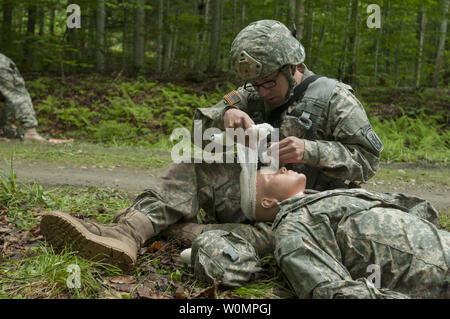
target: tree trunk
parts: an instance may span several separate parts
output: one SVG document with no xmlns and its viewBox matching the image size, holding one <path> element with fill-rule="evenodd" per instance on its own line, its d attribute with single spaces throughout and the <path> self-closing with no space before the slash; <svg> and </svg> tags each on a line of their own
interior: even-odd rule
<svg viewBox="0 0 450 319">
<path fill-rule="evenodd" d="M 129 30 L 131 26 L 130 25 L 130 21 L 128 17 L 130 13 L 130 11 L 128 7 L 127 8 L 128 1 L 124 0 L 123 15 L 122 37 L 122 70 L 123 70 L 127 71 L 129 67 L 130 55 L 131 48 L 130 37 L 131 39 Z"/>
<path fill-rule="evenodd" d="M 6 48 L 9 46 L 10 42 L 10 37 L 12 30 L 12 23 L 13 5 L 11 1 L 9 0 L 5 0 L 4 4 L 3 5 L 3 11 L 2 32 L 2 48 Z"/>
<path fill-rule="evenodd" d="M 318 43 L 316 52 L 314 56 L 314 65 L 315 65 L 318 63 L 316 62 L 321 60 L 320 54 L 321 48 L 323 44 L 324 39 L 326 30 L 326 22 L 324 22 L 321 28 L 320 37 L 319 43 Z M 326 12 L 330 12 L 331 10 L 331 4 L 332 0 L 328 0 L 327 3 Z"/>
<path fill-rule="evenodd" d="M 391 12 L 390 7 L 390 0 L 386 0 L 386 2 L 383 9 L 385 18 L 384 20 L 385 30 L 384 35 L 384 39 L 385 41 L 383 46 L 384 50 L 383 55 L 385 58 L 385 72 L 387 76 L 390 76 L 390 49 L 389 45 L 390 27 L 390 16 Z M 384 79 L 382 82 L 385 83 Z"/>
<path fill-rule="evenodd" d="M 349 67 L 348 78 L 343 81 L 349 83 L 352 85 L 356 84 L 356 66 L 357 44 L 358 21 L 358 11 L 359 1 L 357 0 L 353 0 L 352 7 L 352 15 L 351 20 L 353 23 L 353 29 L 350 38 L 350 44 L 352 51 L 351 62 Z"/>
<path fill-rule="evenodd" d="M 55 18 L 55 7 L 53 7 L 55 6 L 51 7 L 50 12 L 50 20 L 49 31 L 51 35 L 54 35 Z"/>
<path fill-rule="evenodd" d="M 199 69 L 195 71 L 199 71 L 203 72 L 205 69 L 206 65 L 207 64 L 202 62 L 205 61 L 205 57 L 207 50 L 208 37 L 209 31 L 208 33 L 207 27 L 209 24 L 210 1 L 210 0 L 205 0 L 204 14 L 204 18 L 203 20 L 205 28 L 201 35 L 200 42 L 201 43 L 200 48 L 198 51 L 199 52 L 196 57 L 196 60 L 195 65 L 199 65 Z"/>
<path fill-rule="evenodd" d="M 302 40 L 305 27 L 304 25 L 305 23 L 305 0 L 297 0 L 296 7 L 297 8 L 296 13 L 296 19 L 297 35 L 297 39 Z"/>
<path fill-rule="evenodd" d="M 162 73 L 163 53 L 163 29 L 164 9 L 164 0 L 159 0 L 158 9 L 158 27 L 157 48 L 157 71 L 158 73 Z"/>
<path fill-rule="evenodd" d="M 343 48 L 344 55 L 339 66 L 338 73 L 339 80 L 343 81 L 346 77 L 347 57 L 347 52 L 349 39 L 349 35 L 348 28 L 345 28 L 345 37 L 344 41 Z M 349 26 L 351 22 L 352 6 L 352 0 L 349 0 L 348 6 L 347 9 L 347 13 L 346 26 Z"/>
<path fill-rule="evenodd" d="M 380 45 L 382 33 L 382 28 L 383 24 L 380 25 L 382 26 L 378 29 L 377 33 L 375 49 L 375 54 L 374 73 L 374 85 L 378 85 L 378 73 L 379 57 Z"/>
<path fill-rule="evenodd" d="M 242 4 L 240 5 L 242 5 L 241 18 L 241 30 L 245 27 L 247 26 L 246 19 L 246 0 L 242 0 Z"/>
<path fill-rule="evenodd" d="M 218 55 L 220 48 L 220 22 L 221 24 L 220 17 L 220 13 L 222 0 L 211 0 L 211 7 L 212 11 L 211 18 L 211 36 L 209 46 L 209 55 L 208 72 L 216 72 L 218 63 Z"/>
<path fill-rule="evenodd" d="M 143 71 L 144 66 L 145 36 L 145 19 L 144 0 L 138 0 L 136 5 L 135 12 L 134 49 L 134 68 L 136 73 L 139 74 Z"/>
<path fill-rule="evenodd" d="M 177 28 L 178 22 L 179 11 L 180 10 L 176 9 L 176 17 L 174 27 L 173 25 L 174 30 L 172 45 L 171 55 L 170 60 L 173 65 L 176 61 L 176 52 L 177 48 L 179 31 L 178 26 Z"/>
<path fill-rule="evenodd" d="M 163 73 L 165 73 L 169 71 L 170 67 L 170 60 L 172 49 L 173 41 L 173 37 L 172 30 L 173 32 L 173 27 L 171 23 L 169 25 L 168 21 L 168 17 L 170 13 L 170 0 L 166 0 L 167 5 L 164 14 L 164 22 L 165 28 L 163 52 Z"/>
<path fill-rule="evenodd" d="M 417 90 L 420 86 L 422 67 L 423 53 L 424 39 L 426 23 L 426 16 L 425 7 L 426 6 L 422 5 L 420 10 L 419 17 L 419 32 L 418 36 L 419 40 L 419 44 L 417 60 L 416 68 L 415 87 Z"/>
<path fill-rule="evenodd" d="M 398 88 L 399 84 L 399 67 L 402 61 L 401 52 L 399 52 L 399 42 L 397 41 L 394 47 L 394 52 L 396 52 L 394 59 L 394 87 L 397 88 Z M 402 30 L 403 22 L 403 20 L 402 19 L 397 27 L 398 30 Z"/>
<path fill-rule="evenodd" d="M 25 58 L 24 65 L 28 68 L 32 68 L 34 57 L 33 53 L 34 51 L 32 47 L 34 41 L 35 29 L 37 14 L 37 9 L 36 5 L 31 5 L 28 9 L 27 33 L 27 38 L 25 42 L 25 46 L 24 57 Z"/>
<path fill-rule="evenodd" d="M 289 0 L 288 11 L 287 26 L 290 30 L 292 27 L 294 23 L 295 25 L 296 9 L 296 0 Z"/>
<path fill-rule="evenodd" d="M 312 58 L 312 47 L 314 19 L 313 2 L 309 2 L 307 8 L 307 18 L 306 35 L 305 33 L 306 41 L 306 49 L 305 47 L 306 53 L 306 57 L 307 65 L 311 66 Z"/>
<path fill-rule="evenodd" d="M 96 17 L 96 68 L 99 73 L 104 73 L 105 69 L 105 57 L 104 53 L 105 45 L 105 5 L 104 0 L 97 0 L 98 8 L 97 6 Z"/>
<path fill-rule="evenodd" d="M 449 0 L 444 0 L 443 6 L 442 19 L 440 27 L 440 36 L 439 43 L 436 56 L 435 64 L 435 68 L 433 78 L 433 86 L 437 87 L 439 83 L 439 74 L 442 70 L 442 62 L 443 54 L 445 47 L 445 43 L 447 31 L 447 17 L 449 6 Z"/>
<path fill-rule="evenodd" d="M 39 10 L 39 36 L 44 36 L 45 32 L 45 11 L 43 7 L 40 7 Z"/>
<path fill-rule="evenodd" d="M 232 26 L 233 36 L 236 36 L 238 31 L 239 30 L 236 30 L 237 23 L 236 19 L 237 15 L 237 0 L 233 0 L 233 15 Z"/>
<path fill-rule="evenodd" d="M 18 20 L 17 31 L 20 35 L 22 32 L 22 31 L 24 23 L 23 18 L 25 14 L 26 9 L 22 6 L 19 6 L 18 12 Z"/>
</svg>

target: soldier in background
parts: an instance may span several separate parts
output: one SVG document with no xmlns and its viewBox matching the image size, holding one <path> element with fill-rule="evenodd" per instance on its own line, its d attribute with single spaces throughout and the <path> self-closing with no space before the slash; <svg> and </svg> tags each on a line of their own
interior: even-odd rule
<svg viewBox="0 0 450 319">
<path fill-rule="evenodd" d="M 231 46 L 231 58 L 239 77 L 246 82 L 243 86 L 229 93 L 213 107 L 197 109 L 193 119 L 202 121 L 202 128 L 240 128 L 247 129 L 254 124 L 267 123 L 280 130 L 279 155 L 280 163 L 308 176 L 307 188 L 319 190 L 354 187 L 372 177 L 378 168 L 382 143 L 374 132 L 363 107 L 354 95 L 350 86 L 333 79 L 315 76 L 304 64 L 305 51 L 302 45 L 282 23 L 272 20 L 262 20 L 250 24 L 237 35 Z M 182 239 L 189 245 L 201 233 L 210 230 L 232 231 L 246 239 L 254 248 L 259 257 L 273 253 L 273 236 L 270 223 L 251 221 L 241 210 L 241 196 L 239 181 L 240 167 L 238 163 L 182 163 L 171 165 L 160 179 L 136 198 L 131 206 L 117 214 L 112 225 L 102 225 L 77 219 L 61 212 L 53 212 L 42 218 L 41 230 L 45 238 L 52 244 L 62 245 L 66 242 L 77 242 L 76 249 L 87 259 L 99 254 L 107 254 L 106 262 L 118 264 L 127 269 L 134 266 L 139 249 L 147 240 L 159 234 Z M 207 224 L 198 224 L 194 222 L 201 208 L 205 211 Z"/>
<path fill-rule="evenodd" d="M 19 138 L 25 141 L 59 143 L 73 141 L 71 140 L 62 140 L 52 139 L 48 140 L 39 135 L 36 129 L 38 125 L 30 96 L 25 86 L 24 80 L 14 62 L 4 55 L 0 53 L 0 136 L 5 140 L 12 138 Z M 20 127 L 15 127 L 11 122 L 15 119 L 20 123 Z"/>
</svg>

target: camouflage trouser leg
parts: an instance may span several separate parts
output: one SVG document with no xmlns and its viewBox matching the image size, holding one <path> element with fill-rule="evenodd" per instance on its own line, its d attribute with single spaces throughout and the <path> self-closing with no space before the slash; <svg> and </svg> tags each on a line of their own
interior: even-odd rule
<svg viewBox="0 0 450 319">
<path fill-rule="evenodd" d="M 14 69 L 14 73 L 6 75 L 4 74 L 0 74 L 1 79 L 0 82 L 0 92 L 5 98 L 5 102 L 3 108 L 5 113 L 3 113 L 5 124 L 9 124 L 13 117 L 18 121 L 23 128 L 29 128 L 38 126 L 31 98 L 25 86 L 25 82 L 17 69 Z"/>
<path fill-rule="evenodd" d="M 128 210 L 133 209 L 137 210 L 149 217 L 153 224 L 155 233 L 158 234 L 169 226 L 174 224 L 182 220 L 189 220 L 195 217 L 199 210 L 196 187 L 195 168 L 193 164 L 185 164 L 171 164 L 165 171 L 163 175 L 155 179 L 152 185 L 136 198 Z"/>
<path fill-rule="evenodd" d="M 446 292 L 446 278 L 448 270 L 450 241 L 449 233 L 439 231 L 430 223 L 399 210 L 387 208 L 374 208 L 348 217 L 340 223 L 335 235 L 328 221 L 324 219 L 322 223 L 312 222 L 307 210 L 297 213 L 288 214 L 277 227 L 275 234 L 275 258 L 299 298 L 395 298 L 444 296 Z M 379 289 L 366 279 L 374 273 L 370 265 L 379 266 Z"/>
<path fill-rule="evenodd" d="M 267 255 L 273 251 L 272 234 L 269 224 L 257 223 L 253 226 L 248 224 L 241 224 L 247 220 L 240 209 L 240 197 L 239 180 L 240 166 L 231 164 L 171 164 L 163 175 L 156 180 L 152 186 L 137 197 L 129 209 L 135 209 L 147 215 L 153 223 L 156 234 L 158 234 L 169 226 L 181 221 L 186 221 L 195 218 L 201 207 L 206 213 L 206 220 L 207 224 L 204 231 L 217 229 L 235 232 L 247 240 L 253 245 L 259 256 Z"/>
</svg>

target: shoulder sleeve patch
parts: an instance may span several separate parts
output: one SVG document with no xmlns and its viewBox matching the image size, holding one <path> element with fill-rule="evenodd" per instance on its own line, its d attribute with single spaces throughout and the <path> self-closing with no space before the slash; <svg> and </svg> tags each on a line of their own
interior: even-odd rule
<svg viewBox="0 0 450 319">
<path fill-rule="evenodd" d="M 229 105 L 233 105 L 241 101 L 242 100 L 239 94 L 234 90 L 224 96 L 224 98 L 228 103 Z"/>
<path fill-rule="evenodd" d="M 381 152 L 383 149 L 383 144 L 373 129 L 371 125 L 367 125 L 367 126 L 363 128 L 363 133 L 367 139 L 374 148 L 376 151 Z"/>
</svg>

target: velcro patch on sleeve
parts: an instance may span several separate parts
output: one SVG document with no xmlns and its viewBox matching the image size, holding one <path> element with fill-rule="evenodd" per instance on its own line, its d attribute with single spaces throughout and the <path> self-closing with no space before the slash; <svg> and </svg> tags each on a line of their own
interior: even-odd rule
<svg viewBox="0 0 450 319">
<path fill-rule="evenodd" d="M 224 96 L 224 98 L 228 103 L 229 105 L 233 105 L 241 101 L 242 100 L 238 93 L 234 90 Z"/>
<path fill-rule="evenodd" d="M 370 124 L 363 128 L 363 130 L 364 134 L 368 141 L 369 141 L 376 151 L 381 152 L 383 149 L 383 144 L 375 132 Z"/>
</svg>

